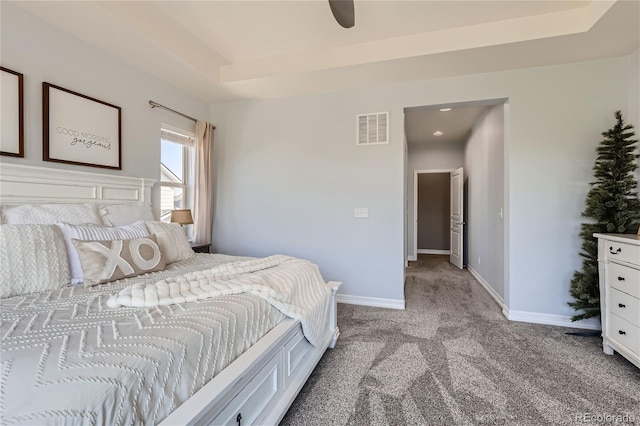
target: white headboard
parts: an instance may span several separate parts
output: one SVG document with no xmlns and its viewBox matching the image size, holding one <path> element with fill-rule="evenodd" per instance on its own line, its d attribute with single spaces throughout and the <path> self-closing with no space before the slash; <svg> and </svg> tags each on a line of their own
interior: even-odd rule
<svg viewBox="0 0 640 426">
<path fill-rule="evenodd" d="M 142 202 L 151 204 L 151 188 L 157 180 L 57 169 L 22 165 L 11 163 L 0 163 L 0 204 L 7 205 L 39 204 L 46 203 L 85 203 L 118 204 Z"/>
</svg>

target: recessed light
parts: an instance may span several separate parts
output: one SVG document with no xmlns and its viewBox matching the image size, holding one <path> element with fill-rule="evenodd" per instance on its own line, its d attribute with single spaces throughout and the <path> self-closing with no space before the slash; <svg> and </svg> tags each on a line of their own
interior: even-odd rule
<svg viewBox="0 0 640 426">
<path fill-rule="evenodd" d="M 433 135 L 436 136 L 442 136 L 443 134 L 443 132 L 438 130 L 439 131 L 434 132 Z"/>
<path fill-rule="evenodd" d="M 440 111 L 444 112 L 451 111 L 451 108 L 441 108 Z"/>
</svg>

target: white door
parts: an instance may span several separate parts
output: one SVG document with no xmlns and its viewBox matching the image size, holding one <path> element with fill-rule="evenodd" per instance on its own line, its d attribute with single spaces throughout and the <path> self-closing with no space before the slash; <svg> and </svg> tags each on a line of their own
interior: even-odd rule
<svg viewBox="0 0 640 426">
<path fill-rule="evenodd" d="M 450 183 L 451 186 L 450 193 L 450 262 L 457 267 L 463 269 L 463 259 L 464 261 L 463 250 L 463 187 L 464 180 L 463 167 L 452 172 Z"/>
</svg>

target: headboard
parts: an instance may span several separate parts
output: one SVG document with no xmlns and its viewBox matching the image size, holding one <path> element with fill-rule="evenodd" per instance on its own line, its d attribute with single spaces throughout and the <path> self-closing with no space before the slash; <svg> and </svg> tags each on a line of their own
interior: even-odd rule
<svg viewBox="0 0 640 426">
<path fill-rule="evenodd" d="M 3 162 L 0 166 L 0 204 L 9 206 L 14 205 L 52 203 L 85 203 L 118 204 L 142 202 L 151 204 L 151 188 L 157 180 L 59 169 L 23 165 Z"/>
</svg>

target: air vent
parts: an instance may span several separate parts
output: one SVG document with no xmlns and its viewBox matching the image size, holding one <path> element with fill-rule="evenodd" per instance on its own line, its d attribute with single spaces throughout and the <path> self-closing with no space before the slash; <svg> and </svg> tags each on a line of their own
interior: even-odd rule
<svg viewBox="0 0 640 426">
<path fill-rule="evenodd" d="M 379 113 L 363 114 L 357 115 L 357 145 L 366 145 L 389 144 L 389 127 L 388 125 L 389 113 L 387 112 Z"/>
</svg>

